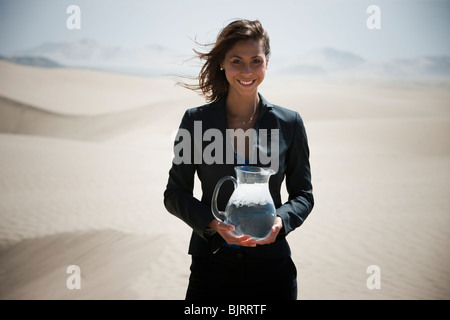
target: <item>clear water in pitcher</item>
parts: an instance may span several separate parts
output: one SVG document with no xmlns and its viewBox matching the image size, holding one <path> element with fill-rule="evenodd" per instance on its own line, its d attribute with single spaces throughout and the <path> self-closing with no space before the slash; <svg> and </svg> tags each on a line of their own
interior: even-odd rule
<svg viewBox="0 0 450 320">
<path fill-rule="evenodd" d="M 272 201 L 266 201 L 270 195 L 266 184 L 249 184 L 239 186 L 230 199 L 226 209 L 227 217 L 226 222 L 235 226 L 234 234 L 239 236 L 242 235 L 249 235 L 256 240 L 261 240 L 267 237 L 270 233 L 276 217 L 276 210 Z"/>
</svg>

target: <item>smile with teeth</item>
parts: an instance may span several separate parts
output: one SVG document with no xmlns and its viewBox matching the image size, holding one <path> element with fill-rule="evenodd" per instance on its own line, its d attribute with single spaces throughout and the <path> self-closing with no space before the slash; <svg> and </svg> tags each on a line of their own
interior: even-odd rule
<svg viewBox="0 0 450 320">
<path fill-rule="evenodd" d="M 250 85 L 256 80 L 252 80 L 245 82 L 247 81 L 238 80 L 238 82 L 244 85 Z"/>
</svg>

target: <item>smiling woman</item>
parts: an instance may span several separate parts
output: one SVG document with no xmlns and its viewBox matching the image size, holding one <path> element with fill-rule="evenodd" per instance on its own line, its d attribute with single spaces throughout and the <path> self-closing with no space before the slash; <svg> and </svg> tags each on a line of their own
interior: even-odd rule
<svg viewBox="0 0 450 320">
<path fill-rule="evenodd" d="M 262 40 L 240 40 L 228 51 L 221 65 L 221 70 L 224 70 L 227 81 L 229 85 L 227 100 L 233 105 L 232 101 L 237 99 L 240 96 L 251 97 L 256 95 L 258 86 L 263 82 L 268 63 L 264 50 L 264 45 Z M 253 121 L 256 110 L 256 105 L 251 116 L 249 122 Z M 239 112 L 231 115 L 234 116 L 239 122 Z M 246 124 L 246 120 L 243 119 L 243 124 Z"/>
<path fill-rule="evenodd" d="M 231 23 L 219 33 L 211 51 L 204 53 L 194 50 L 200 59 L 205 61 L 198 78 L 199 83 L 194 85 L 187 84 L 183 84 L 186 88 L 201 92 L 209 102 L 214 102 L 227 95 L 229 88 L 229 83 L 227 80 L 227 76 L 223 73 L 225 61 L 238 66 L 242 67 L 245 57 L 241 57 L 242 51 L 237 51 L 240 46 L 236 46 L 237 42 L 247 42 L 247 48 L 243 48 L 245 52 L 243 54 L 248 54 L 248 48 L 255 55 L 247 58 L 255 60 L 266 67 L 271 52 L 269 36 L 259 21 L 238 20 Z"/>
<path fill-rule="evenodd" d="M 259 21 L 237 20 L 226 26 L 219 34 L 211 50 L 206 53 L 196 52 L 205 62 L 199 74 L 197 85 L 185 85 L 185 87 L 202 92 L 209 104 L 187 110 L 181 122 L 174 149 L 175 156 L 164 195 L 164 203 L 168 211 L 186 222 L 193 230 L 189 250 L 192 257 L 191 271 L 186 299 L 297 299 L 296 268 L 291 258 L 286 236 L 302 224 L 313 208 L 313 198 L 310 172 L 308 143 L 302 119 L 297 112 L 271 104 L 257 90 L 265 78 L 270 52 L 269 37 Z M 223 177 L 234 175 L 234 169 L 237 164 L 246 166 L 271 167 L 274 173 L 269 179 L 269 189 L 276 211 L 276 217 L 272 216 L 268 226 L 270 231 L 265 238 L 233 232 L 239 230 L 250 230 L 241 226 L 242 218 L 227 222 L 216 219 L 210 209 L 215 187 Z M 224 185 L 219 195 L 214 195 L 214 213 L 225 206 L 233 191 L 229 185 Z M 264 223 L 257 207 L 251 206 L 246 212 L 253 219 L 247 219 L 247 226 L 255 227 Z M 200 201 L 193 196 L 195 173 L 199 178 L 203 194 Z M 289 194 L 289 199 L 282 203 L 280 189 L 284 180 Z M 247 193 L 245 201 L 253 196 Z M 206 154 L 211 157 L 200 157 Z"/>
</svg>

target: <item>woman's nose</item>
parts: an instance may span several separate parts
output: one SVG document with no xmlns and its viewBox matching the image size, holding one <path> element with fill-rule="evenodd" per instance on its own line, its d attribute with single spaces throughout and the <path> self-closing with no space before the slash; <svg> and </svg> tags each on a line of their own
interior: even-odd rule
<svg viewBox="0 0 450 320">
<path fill-rule="evenodd" d="M 247 75 L 252 73 L 251 69 L 250 64 L 244 64 L 242 69 L 241 72 L 243 75 Z"/>
</svg>

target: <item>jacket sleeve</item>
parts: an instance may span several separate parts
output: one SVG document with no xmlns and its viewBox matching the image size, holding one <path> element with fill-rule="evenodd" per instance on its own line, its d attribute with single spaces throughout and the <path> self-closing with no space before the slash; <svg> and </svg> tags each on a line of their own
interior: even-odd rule
<svg viewBox="0 0 450 320">
<path fill-rule="evenodd" d="M 281 217 L 283 221 L 283 228 L 280 232 L 280 236 L 285 236 L 302 224 L 312 210 L 314 204 L 314 200 L 312 191 L 311 174 L 309 159 L 309 150 L 306 132 L 303 122 L 299 114 L 296 112 L 296 118 L 293 141 L 286 155 L 286 169 L 285 173 L 286 181 L 286 186 L 289 197 L 287 202 L 277 209 L 277 215 Z"/>
<path fill-rule="evenodd" d="M 193 161 L 193 154 L 194 150 L 193 141 L 193 121 L 188 109 L 183 117 L 179 129 L 188 130 L 190 138 L 185 141 L 179 138 L 178 133 L 174 146 L 180 143 L 187 147 L 182 152 L 190 151 L 190 156 L 187 161 L 183 161 L 179 164 L 173 161 L 172 166 L 169 172 L 169 177 L 164 196 L 164 205 L 169 212 L 182 220 L 190 226 L 197 234 L 206 239 L 210 237 L 206 234 L 209 222 L 214 219 L 210 208 L 199 200 L 193 196 L 194 180 L 196 170 L 196 166 Z M 191 150 L 186 150 L 188 146 Z"/>
</svg>

